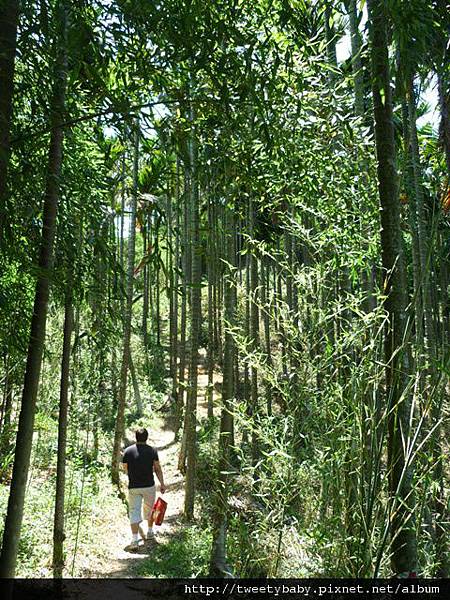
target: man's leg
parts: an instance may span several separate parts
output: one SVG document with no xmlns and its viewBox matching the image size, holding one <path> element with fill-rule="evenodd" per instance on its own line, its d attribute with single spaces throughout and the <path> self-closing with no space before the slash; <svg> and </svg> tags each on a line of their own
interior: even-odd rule
<svg viewBox="0 0 450 600">
<path fill-rule="evenodd" d="M 146 488 L 143 495 L 144 503 L 144 518 L 148 521 L 148 526 L 147 539 L 152 538 L 153 536 L 153 527 L 152 529 L 153 524 L 151 519 L 152 511 L 155 500 L 156 492 L 156 488 L 154 484 L 152 487 Z"/>
<path fill-rule="evenodd" d="M 139 522 L 137 523 L 131 523 L 131 528 L 132 534 L 136 534 L 136 536 L 139 532 L 139 527 L 140 523 Z"/>
<path fill-rule="evenodd" d="M 142 498 L 142 494 L 140 490 L 136 489 L 129 489 L 129 512 L 130 524 L 132 535 L 132 545 L 138 546 L 139 535 L 138 537 L 140 521 L 142 521 L 141 510 Z"/>
</svg>

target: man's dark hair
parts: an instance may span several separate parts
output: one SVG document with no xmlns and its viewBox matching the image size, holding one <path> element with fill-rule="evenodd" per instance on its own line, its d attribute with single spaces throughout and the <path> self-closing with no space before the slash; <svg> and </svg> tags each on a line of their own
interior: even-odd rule
<svg viewBox="0 0 450 600">
<path fill-rule="evenodd" d="M 144 443 L 147 441 L 148 437 L 148 433 L 147 429 L 143 428 L 139 428 L 135 433 L 136 439 L 136 441 L 140 443 Z"/>
</svg>

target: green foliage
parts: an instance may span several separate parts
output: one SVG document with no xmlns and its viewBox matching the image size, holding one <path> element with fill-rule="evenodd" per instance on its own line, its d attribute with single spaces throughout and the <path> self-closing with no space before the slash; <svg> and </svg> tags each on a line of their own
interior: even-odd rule
<svg viewBox="0 0 450 600">
<path fill-rule="evenodd" d="M 165 355 L 164 351 L 159 344 L 153 343 L 148 350 L 149 369 L 147 375 L 149 384 L 155 391 L 159 398 L 166 388 L 165 378 L 166 374 Z"/>
<path fill-rule="evenodd" d="M 8 432 L 3 431 L 1 440 L 2 446 L 2 450 L 0 462 L 0 484 L 6 482 L 9 478 L 11 474 L 14 458 L 14 449 L 11 447 L 7 449 L 4 448 L 5 441 L 4 440 L 6 436 L 8 436 Z"/>
<path fill-rule="evenodd" d="M 211 532 L 206 528 L 193 525 L 181 528 L 167 540 L 159 542 L 149 558 L 141 561 L 136 574 L 141 577 L 161 577 L 188 578 L 205 577 L 208 573 L 207 569 L 211 544 Z"/>
<path fill-rule="evenodd" d="M 197 435 L 197 459 L 196 484 L 202 496 L 202 504 L 207 512 L 211 512 L 211 500 L 215 485 L 215 480 L 211 477 L 211 473 L 217 473 L 218 467 L 218 438 L 220 425 L 218 417 L 215 417 L 201 422 Z M 208 520 L 204 515 L 203 521 L 207 526 Z"/>
</svg>

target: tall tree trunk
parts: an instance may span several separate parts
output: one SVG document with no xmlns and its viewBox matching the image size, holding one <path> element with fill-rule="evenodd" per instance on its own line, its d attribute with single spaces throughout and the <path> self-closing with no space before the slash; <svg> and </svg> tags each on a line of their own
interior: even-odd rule
<svg viewBox="0 0 450 600">
<path fill-rule="evenodd" d="M 133 298 L 134 276 L 135 242 L 136 220 L 136 211 L 138 188 L 139 148 L 139 123 L 135 122 L 134 141 L 133 180 L 133 188 L 131 198 L 131 205 L 130 226 L 128 244 L 127 280 L 126 293 L 126 302 L 124 318 L 123 342 L 122 347 L 122 363 L 121 368 L 117 415 L 111 467 L 111 474 L 113 483 L 119 486 L 119 469 L 120 447 L 124 434 L 126 394 L 130 351 L 131 327 Z"/>
<path fill-rule="evenodd" d="M 161 344 L 161 314 L 160 291 L 160 275 L 161 269 L 160 256 L 159 252 L 156 257 L 157 259 L 155 267 L 156 274 L 155 291 L 155 314 L 156 336 L 156 343 L 159 348 Z M 158 241 L 159 231 L 159 226 L 156 227 L 155 235 Z M 158 242 L 158 249 L 159 247 L 159 240 Z"/>
<path fill-rule="evenodd" d="M 281 343 L 281 358 L 282 370 L 285 377 L 287 377 L 288 372 L 287 361 L 287 337 L 285 331 L 284 322 L 285 304 L 283 296 L 282 273 L 282 267 L 280 261 L 282 256 L 279 239 L 277 241 L 277 251 L 274 262 L 275 272 L 276 272 L 275 283 L 276 292 L 278 321 L 277 320 L 278 328 L 278 332 Z"/>
<path fill-rule="evenodd" d="M 359 28 L 360 15 L 358 13 L 357 0 L 346 0 L 346 9 L 349 17 L 352 63 L 352 69 L 354 84 L 354 108 L 356 116 L 363 116 L 364 112 L 364 85 L 361 56 L 362 44 L 362 37 Z"/>
<path fill-rule="evenodd" d="M 410 123 L 408 107 L 405 100 L 402 105 L 403 139 L 404 146 L 403 173 L 404 189 L 408 199 L 408 218 L 412 241 L 412 262 L 413 278 L 415 293 L 414 313 L 415 321 L 415 339 L 416 353 L 414 366 L 416 370 L 421 368 L 424 342 L 423 323 L 423 311 L 421 287 L 422 278 L 421 273 L 421 265 L 418 236 L 416 198 L 414 187 L 414 174 L 412 166 L 410 143 Z"/>
<path fill-rule="evenodd" d="M 434 577 L 448 578 L 450 573 L 449 528 L 448 494 L 445 484 L 444 458 L 441 448 L 441 424 L 436 427 L 434 435 L 438 443 L 433 448 L 435 466 L 434 467 L 434 479 L 438 488 L 435 493 L 435 504 L 434 508 L 436 516 L 435 530 L 434 535 L 435 540 L 436 562 Z M 439 248 L 441 248 L 440 277 L 441 329 L 442 335 L 441 344 L 442 354 L 446 359 L 448 370 L 450 341 L 450 305 L 448 295 L 449 275 L 448 252 L 444 239 L 446 232 L 441 232 Z M 447 382 L 444 378 L 443 390 L 438 394 L 438 399 L 444 405 L 449 403 L 449 395 Z"/>
<path fill-rule="evenodd" d="M 4 223 L 7 212 L 6 202 L 7 182 L 7 173 L 10 151 L 10 135 L 14 87 L 15 60 L 19 14 L 19 0 L 2 0 L 0 7 L 0 239 L 2 239 Z"/>
<path fill-rule="evenodd" d="M 346 0 L 346 9 L 349 16 L 351 45 L 352 67 L 354 86 L 354 109 L 355 115 L 361 119 L 367 121 L 364 103 L 365 90 L 361 55 L 362 49 L 362 37 L 359 29 L 360 15 L 357 4 L 357 0 Z M 373 265 L 370 265 L 363 270 L 362 277 L 362 282 L 363 288 L 366 294 L 365 307 L 367 313 L 375 310 L 376 302 L 374 295 L 374 280 Z M 362 196 L 362 191 L 368 187 L 368 178 L 367 174 L 368 170 L 367 159 L 363 156 L 358 156 L 358 168 L 361 175 L 358 179 L 358 193 Z M 360 211 L 362 215 L 367 211 L 367 204 L 363 195 Z M 362 251 L 368 251 L 367 244 L 364 240 Z"/>
<path fill-rule="evenodd" d="M 413 83 L 413 76 L 411 75 L 408 82 L 407 97 L 409 122 L 410 142 L 410 156 L 413 184 L 411 192 L 414 194 L 416 213 L 417 235 L 418 246 L 420 265 L 420 287 L 422 295 L 425 352 L 429 359 L 433 362 L 434 357 L 435 343 L 434 327 L 432 321 L 432 306 L 430 280 L 430 257 L 428 240 L 429 236 L 426 219 L 424 203 L 424 197 L 422 183 L 416 120 L 415 94 Z"/>
<path fill-rule="evenodd" d="M 126 153 L 125 149 L 122 155 L 121 168 L 122 185 L 121 186 L 121 201 L 120 224 L 119 253 L 120 275 L 119 273 L 121 301 L 123 297 L 122 294 L 124 282 L 123 272 L 124 268 L 124 234 L 125 212 L 126 205 L 125 201 L 126 189 Z M 125 136 L 127 131 L 125 128 Z"/>
<path fill-rule="evenodd" d="M 11 439 L 11 430 L 10 426 L 11 422 L 11 416 L 13 401 L 13 389 L 10 362 L 10 357 L 9 355 L 5 357 L 4 364 L 5 375 L 2 408 L 0 422 L 0 454 L 6 453 L 10 449 Z"/>
<path fill-rule="evenodd" d="M 247 237 L 245 244 L 246 244 L 245 265 L 245 278 L 244 289 L 245 305 L 244 328 L 244 332 L 245 340 L 249 340 L 251 333 L 250 281 L 251 265 L 251 251 L 249 239 Z M 246 413 L 250 421 L 252 415 L 251 398 L 250 363 L 246 358 L 244 362 L 243 385 L 243 392 L 242 396 L 245 403 Z M 249 202 L 246 202 L 245 209 L 245 221 L 247 224 L 250 220 L 250 207 Z M 248 444 L 248 429 L 244 428 L 242 436 L 242 444 Z M 248 353 L 247 347 L 244 352 Z"/>
<path fill-rule="evenodd" d="M 119 264 L 118 259 L 118 242 L 116 234 L 116 223 L 114 218 L 111 224 L 111 243 L 114 250 L 114 255 L 115 259 L 113 263 L 114 274 L 113 283 L 113 300 L 114 314 L 120 316 L 123 312 L 119 310 L 120 303 L 118 300 L 120 296 L 119 285 L 120 272 L 118 268 Z M 112 409 L 113 413 L 116 413 L 117 407 L 117 391 L 118 393 L 117 384 L 117 349 L 114 343 L 111 352 L 111 362 L 110 367 L 111 379 Z M 119 318 L 116 316 L 115 324 Z"/>
<path fill-rule="evenodd" d="M 167 232 L 167 243 L 166 266 L 167 280 L 166 285 L 169 307 L 169 350 L 170 372 L 170 376 L 173 382 L 177 368 L 176 357 L 174 354 L 174 326 L 175 322 L 174 315 L 174 287 L 173 264 L 173 254 L 172 239 L 173 235 L 172 216 L 172 172 L 167 187 L 166 210 Z"/>
<path fill-rule="evenodd" d="M 218 366 L 223 367 L 223 345 L 222 341 L 224 338 L 222 329 L 223 319 L 223 301 L 224 295 L 223 276 L 224 272 L 223 265 L 218 263 L 216 270 L 216 281 L 215 286 L 217 289 L 216 301 L 217 299 L 216 310 L 217 336 L 217 342 L 216 351 Z M 216 212 L 216 226 L 217 224 L 215 243 L 217 251 L 217 256 L 224 256 L 225 254 L 224 247 L 225 249 L 224 214 L 224 206 L 218 205 Z"/>
<path fill-rule="evenodd" d="M 450 175 L 450 110 L 449 106 L 450 104 L 450 90 L 448 84 L 448 80 L 440 71 L 438 74 L 438 90 L 440 113 L 441 120 L 440 121 L 440 131 L 446 159 L 446 163 L 448 175 Z"/>
<path fill-rule="evenodd" d="M 146 262 L 143 271 L 143 298 L 142 321 L 142 336 L 144 348 L 146 374 L 148 375 L 149 367 L 148 352 L 149 354 L 148 323 L 149 301 L 149 287 L 150 283 L 149 278 L 149 267 L 148 262 Z M 147 217 L 144 212 L 143 219 L 142 235 L 143 241 L 143 256 L 147 258 L 148 249 L 150 245 L 148 237 Z"/>
<path fill-rule="evenodd" d="M 230 447 L 232 443 L 233 431 L 232 403 L 235 396 L 234 366 L 235 352 L 235 344 L 232 331 L 235 321 L 235 263 L 236 259 L 235 242 L 235 222 L 231 209 L 226 209 L 227 213 L 226 224 L 227 238 L 227 255 L 228 271 L 224 284 L 224 317 L 226 329 L 225 333 L 223 371 L 222 406 L 219 445 L 219 468 L 213 524 L 213 536 L 210 575 L 220 577 L 230 575 L 230 570 L 227 564 L 226 549 L 228 480 L 228 473 L 230 469 Z"/>
<path fill-rule="evenodd" d="M 194 513 L 196 463 L 196 427 L 198 348 L 199 344 L 201 316 L 201 254 L 200 231 L 199 196 L 197 164 L 197 146 L 196 133 L 193 126 L 191 133 L 189 165 L 191 176 L 191 246 L 192 250 L 191 301 L 190 359 L 189 364 L 189 386 L 186 407 L 187 418 L 186 423 L 186 489 L 184 507 L 184 515 L 187 520 L 192 520 Z M 191 123 L 193 124 L 195 117 L 191 108 Z"/>
<path fill-rule="evenodd" d="M 448 495 L 445 488 L 443 457 L 441 450 L 441 428 L 440 424 L 435 432 L 435 437 L 439 443 L 434 446 L 435 466 L 435 480 L 438 486 L 435 504 L 436 521 L 435 530 L 435 543 L 437 562 L 435 576 L 443 578 L 449 577 L 450 571 Z M 440 271 L 441 291 L 442 335 L 442 350 L 443 356 L 447 357 L 447 371 L 450 342 L 450 305 L 447 292 L 450 281 L 449 272 L 448 252 L 447 247 L 443 239 L 445 232 L 441 237 L 439 246 L 442 253 Z M 441 118 L 440 128 L 446 160 L 447 174 L 450 181 L 450 118 L 449 114 L 450 90 L 444 83 L 449 80 L 444 78 L 438 72 L 438 85 L 440 112 Z M 443 402 L 448 404 L 449 398 L 448 388 L 445 382 L 442 394 Z"/>
<path fill-rule="evenodd" d="M 333 9 L 332 2 L 327 1 L 325 7 L 324 15 L 325 23 L 325 30 L 327 45 L 327 57 L 329 62 L 333 67 L 337 67 L 336 37 L 333 19 Z M 332 83 L 336 77 L 336 75 L 333 71 L 329 71 L 329 79 Z"/>
<path fill-rule="evenodd" d="M 259 314 L 258 299 L 259 295 L 258 290 L 259 284 L 258 261 L 256 254 L 256 248 L 254 244 L 255 234 L 255 210 L 254 201 L 250 198 L 250 235 L 252 239 L 252 245 L 250 259 L 250 291 L 251 295 L 250 310 L 250 331 L 251 349 L 254 354 L 260 350 L 259 336 Z M 256 465 L 259 457 L 258 438 L 256 425 L 256 421 L 258 416 L 258 370 L 256 365 L 253 361 L 251 368 L 251 382 L 250 397 L 251 413 L 253 421 L 252 440 L 252 459 L 253 465 Z"/>
<path fill-rule="evenodd" d="M 66 4 L 62 0 L 57 6 L 59 49 L 55 64 L 54 81 L 54 89 L 50 112 L 51 124 L 51 135 L 48 162 L 45 198 L 43 212 L 43 225 L 38 274 L 28 350 L 21 409 L 19 419 L 14 464 L 0 559 L 0 577 L 14 578 L 23 512 L 26 485 L 32 445 L 34 422 L 45 335 L 50 283 L 53 264 L 53 250 L 56 227 L 56 217 L 60 194 L 60 182 L 63 147 L 63 127 L 67 78 L 67 57 L 66 50 L 67 28 Z"/>
<path fill-rule="evenodd" d="M 180 212 L 179 208 L 180 198 L 180 167 L 179 160 L 177 157 L 176 170 L 176 189 L 175 193 L 176 197 L 175 212 L 176 210 L 175 235 L 174 277 L 173 296 L 173 359 L 174 363 L 173 368 L 172 391 L 172 396 L 175 402 L 177 416 L 179 407 L 178 398 L 178 368 L 179 346 L 178 340 L 179 304 L 179 266 L 180 244 Z"/>
<path fill-rule="evenodd" d="M 416 293 L 422 295 L 423 318 L 424 328 L 424 358 L 428 366 L 426 370 L 425 402 L 424 406 L 431 404 L 431 421 L 426 429 L 434 429 L 429 442 L 430 452 L 435 460 L 435 472 L 437 488 L 432 501 L 436 520 L 434 536 L 439 573 L 445 573 L 447 569 L 445 557 L 448 553 L 448 544 L 446 540 L 445 527 L 446 513 L 443 474 L 441 437 L 442 397 L 446 392 L 438 382 L 438 375 L 435 368 L 438 348 L 437 333 L 435 329 L 434 316 L 437 312 L 433 299 L 432 258 L 435 254 L 431 249 L 430 245 L 436 238 L 435 231 L 430 231 L 427 221 L 419 151 L 419 146 L 416 122 L 416 101 L 412 72 L 407 83 L 407 97 L 410 138 L 410 159 L 413 185 L 411 190 L 416 210 L 417 236 L 421 278 Z M 433 394 L 428 403 L 426 397 Z M 432 222 L 431 227 L 436 227 Z"/>
<path fill-rule="evenodd" d="M 220 338 L 219 327 L 218 306 L 219 302 L 218 291 L 219 272 L 218 265 L 216 262 L 214 271 L 213 294 L 212 303 L 213 301 L 213 343 L 215 354 L 215 360 L 218 364 L 220 361 Z M 212 208 L 214 222 L 217 223 L 218 215 L 217 207 L 214 204 Z M 217 240 L 215 240 L 214 246 L 215 256 L 218 257 L 218 251 Z"/>
<path fill-rule="evenodd" d="M 407 441 L 409 437 L 410 400 L 405 381 L 409 369 L 407 350 L 403 344 L 405 329 L 405 314 L 407 303 L 401 242 L 400 214 L 390 76 L 384 5 L 383 0 L 368 0 L 371 43 L 372 76 L 379 191 L 381 210 L 381 240 L 382 262 L 384 274 L 385 305 L 388 315 L 385 333 L 386 390 L 388 422 L 388 459 L 391 553 L 392 571 L 397 574 L 415 572 L 417 564 L 417 545 L 414 522 L 414 500 L 412 492 L 412 468 L 407 463 Z"/>
<path fill-rule="evenodd" d="M 150 213 L 146 215 L 145 223 L 147 234 L 147 247 L 152 247 L 152 260 L 146 263 L 146 274 L 147 278 L 146 297 L 145 301 L 147 316 L 147 344 L 145 356 L 145 367 L 147 378 L 149 378 L 150 370 L 150 365 L 149 348 L 151 341 L 151 334 L 153 331 L 153 315 L 152 292 L 153 287 L 152 282 L 152 270 L 153 258 L 155 255 L 155 246 L 152 240 L 152 215 Z"/>
<path fill-rule="evenodd" d="M 130 349 L 129 360 L 129 367 L 132 383 L 134 395 L 136 406 L 137 415 L 140 417 L 143 413 L 143 409 L 142 400 L 139 387 L 139 383 L 137 377 L 135 366 L 132 357 L 131 351 Z"/>
<path fill-rule="evenodd" d="M 271 347 L 270 322 L 270 303 L 268 295 L 269 291 L 270 279 L 269 275 L 270 271 L 270 266 L 268 257 L 264 257 L 261 261 L 261 279 L 262 283 L 261 294 L 262 314 L 264 329 L 264 341 L 267 364 L 269 370 L 273 364 Z M 272 414 L 272 391 L 270 383 L 266 381 L 265 391 L 266 397 L 266 407 L 267 413 L 270 417 Z"/>
<path fill-rule="evenodd" d="M 61 368 L 59 413 L 58 424 L 58 439 L 57 462 L 54 520 L 53 541 L 53 573 L 55 578 L 61 578 L 63 574 L 64 562 L 63 542 L 65 538 L 64 531 L 65 476 L 68 415 L 69 401 L 69 383 L 71 340 L 73 327 L 72 284 L 69 276 L 67 286 L 65 306 L 63 346 Z"/>
<path fill-rule="evenodd" d="M 206 396 L 207 404 L 207 410 L 208 418 L 212 418 L 214 414 L 213 405 L 213 399 L 214 393 L 213 389 L 214 361 L 215 356 L 214 339 L 214 326 L 213 322 L 214 318 L 213 291 L 213 286 L 215 275 L 215 267 L 216 269 L 214 242 L 215 229 L 212 214 L 212 204 L 210 195 L 208 193 L 208 248 L 207 252 L 208 288 L 208 333 L 207 356 L 207 375 L 208 375 Z"/>
<path fill-rule="evenodd" d="M 178 403 L 176 429 L 176 436 L 182 426 L 184 402 L 186 359 L 187 310 L 187 303 L 188 289 L 190 278 L 188 254 L 190 254 L 188 239 L 188 194 L 190 189 L 189 174 L 185 168 L 184 185 L 183 227 L 182 234 L 182 259 L 183 267 L 182 290 L 181 320 L 180 325 L 180 341 L 179 380 L 177 399 Z M 185 439 L 180 451 L 178 466 L 180 471 L 184 473 L 185 469 Z M 185 427 L 183 427 L 183 439 L 185 432 Z"/>
</svg>

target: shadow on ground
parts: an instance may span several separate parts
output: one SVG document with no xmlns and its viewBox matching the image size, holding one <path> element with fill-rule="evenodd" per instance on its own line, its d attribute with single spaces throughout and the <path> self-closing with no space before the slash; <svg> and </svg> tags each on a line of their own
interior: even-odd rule
<svg viewBox="0 0 450 600">
<path fill-rule="evenodd" d="M 169 537 L 165 538 L 162 535 L 157 545 L 151 548 L 151 552 L 136 563 L 134 571 L 137 577 L 152 577 L 185 578 L 196 576 L 204 576 L 207 574 L 201 571 L 208 562 L 207 555 L 210 546 L 205 546 L 205 552 L 200 551 L 196 546 L 195 541 L 196 532 L 195 528 L 185 527 L 179 529 Z"/>
<path fill-rule="evenodd" d="M 164 416 L 164 420 L 161 429 L 164 431 L 169 431 L 167 430 L 173 431 L 175 430 L 177 422 L 177 417 L 173 415 L 169 414 L 165 415 Z M 177 439 L 174 439 L 170 444 L 176 443 Z"/>
</svg>

